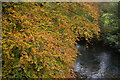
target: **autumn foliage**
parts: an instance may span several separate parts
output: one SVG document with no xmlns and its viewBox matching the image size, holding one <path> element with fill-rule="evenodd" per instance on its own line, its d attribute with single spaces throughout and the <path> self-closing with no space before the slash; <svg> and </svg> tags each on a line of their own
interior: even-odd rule
<svg viewBox="0 0 120 80">
<path fill-rule="evenodd" d="M 92 37 L 97 37 L 100 30 L 98 24 L 98 18 L 99 16 L 98 11 L 97 4 L 93 3 L 58 3 L 42 2 L 36 3 L 30 2 L 32 3 L 24 2 L 17 2 L 7 3 L 7 2 L 2 5 L 3 8 L 2 13 L 3 11 L 2 20 L 2 34 L 3 38 L 2 42 L 3 46 L 2 48 L 3 68 L 3 78 L 73 78 L 74 73 L 72 68 L 73 68 L 74 63 L 76 56 L 77 51 L 75 47 L 75 42 L 77 39 L 77 37 L 83 37 L 87 40 L 89 41 Z"/>
</svg>

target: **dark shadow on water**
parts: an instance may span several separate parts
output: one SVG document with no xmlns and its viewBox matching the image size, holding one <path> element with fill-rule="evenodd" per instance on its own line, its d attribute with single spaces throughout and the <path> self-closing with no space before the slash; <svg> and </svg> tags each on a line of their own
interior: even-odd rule
<svg viewBox="0 0 120 80">
<path fill-rule="evenodd" d="M 120 54 L 118 53 L 116 53 L 106 47 L 101 43 L 100 43 L 93 45 L 89 45 L 88 49 L 87 47 L 86 49 L 85 45 L 81 44 L 77 44 L 76 47 L 80 53 L 81 54 L 83 55 L 78 55 L 76 61 L 75 65 L 74 66 L 74 72 L 76 73 L 77 77 L 84 78 L 89 78 L 87 79 L 92 78 L 120 78 L 119 75 L 120 77 Z"/>
</svg>

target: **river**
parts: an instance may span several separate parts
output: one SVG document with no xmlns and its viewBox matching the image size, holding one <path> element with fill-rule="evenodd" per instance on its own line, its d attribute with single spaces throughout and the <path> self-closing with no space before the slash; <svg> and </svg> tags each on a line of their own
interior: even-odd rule
<svg viewBox="0 0 120 80">
<path fill-rule="evenodd" d="M 90 79 L 88 78 L 93 78 L 91 79 L 96 78 L 94 79 L 99 78 L 120 78 L 119 75 L 120 77 L 120 54 L 118 53 L 111 52 L 113 51 L 111 50 L 106 49 L 106 47 L 101 45 L 102 44 L 90 46 L 89 48 L 85 48 L 85 47 L 79 44 L 77 44 L 76 47 L 80 53 L 78 53 L 82 55 L 78 55 L 74 66 L 74 72 L 76 73 L 76 77 Z"/>
</svg>

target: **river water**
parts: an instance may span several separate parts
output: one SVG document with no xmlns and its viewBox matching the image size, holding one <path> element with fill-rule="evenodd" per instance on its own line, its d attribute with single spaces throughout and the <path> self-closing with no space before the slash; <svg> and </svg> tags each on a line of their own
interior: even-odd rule
<svg viewBox="0 0 120 80">
<path fill-rule="evenodd" d="M 74 66 L 74 72 L 76 73 L 77 77 L 82 78 L 87 78 L 85 79 L 94 78 L 120 78 L 119 75 L 120 77 L 120 54 L 118 53 L 113 53 L 112 50 L 107 50 L 104 46 L 100 46 L 100 43 L 99 45 L 95 45 L 88 48 L 86 48 L 83 46 L 79 44 L 77 44 L 76 47 L 80 53 L 81 54 L 77 56 L 76 62 Z"/>
</svg>

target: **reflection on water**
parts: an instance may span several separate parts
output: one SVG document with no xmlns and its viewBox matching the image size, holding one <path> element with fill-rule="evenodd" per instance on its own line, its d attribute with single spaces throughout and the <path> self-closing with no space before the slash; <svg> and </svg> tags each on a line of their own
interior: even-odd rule
<svg viewBox="0 0 120 80">
<path fill-rule="evenodd" d="M 120 54 L 116 53 L 112 53 L 111 51 L 105 50 L 103 46 L 101 47 L 102 46 L 97 46 L 91 47 L 87 49 L 83 46 L 77 44 L 76 47 L 80 52 L 82 55 L 77 56 L 76 64 L 75 64 L 74 68 L 74 72 L 76 72 L 78 76 L 85 78 L 118 78 L 120 75 L 120 63 L 118 62 L 120 59 Z"/>
</svg>

